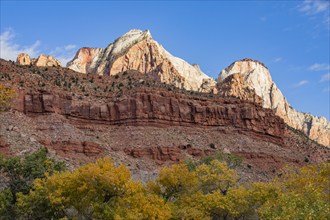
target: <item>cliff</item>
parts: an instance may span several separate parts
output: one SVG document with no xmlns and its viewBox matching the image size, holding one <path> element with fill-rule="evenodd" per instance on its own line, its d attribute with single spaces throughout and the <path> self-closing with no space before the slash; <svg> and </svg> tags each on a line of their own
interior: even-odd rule
<svg viewBox="0 0 330 220">
<path fill-rule="evenodd" d="M 323 117 L 316 117 L 310 114 L 299 112 L 290 106 L 286 99 L 273 81 L 269 72 L 266 66 L 258 61 L 247 59 L 235 62 L 225 69 L 220 72 L 218 79 L 218 85 L 227 94 L 248 100 L 250 99 L 254 100 L 256 99 L 251 92 L 247 92 L 246 90 L 253 91 L 261 98 L 261 103 L 264 108 L 274 109 L 276 115 L 280 116 L 290 126 L 303 132 L 312 139 L 326 146 L 330 146 L 330 122 Z"/>
</svg>

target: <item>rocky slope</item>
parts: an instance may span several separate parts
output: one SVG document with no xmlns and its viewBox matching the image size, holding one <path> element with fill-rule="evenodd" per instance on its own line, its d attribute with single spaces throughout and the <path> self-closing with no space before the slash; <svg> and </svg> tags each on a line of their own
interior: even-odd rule
<svg viewBox="0 0 330 220">
<path fill-rule="evenodd" d="M 246 59 L 235 62 L 225 69 L 220 72 L 218 79 L 219 87 L 224 88 L 227 94 L 244 99 L 248 99 L 257 100 L 250 91 L 254 91 L 261 99 L 260 101 L 263 107 L 273 109 L 277 115 L 284 119 L 285 122 L 290 126 L 303 132 L 312 139 L 326 146 L 330 146 L 330 122 L 323 117 L 316 117 L 306 113 L 299 112 L 292 108 L 287 101 L 272 79 L 267 67 L 261 62 L 249 59 Z"/>
<path fill-rule="evenodd" d="M 148 75 L 161 82 L 173 85 L 179 88 L 184 88 L 188 90 L 209 92 L 214 90 L 216 82 L 211 78 L 204 74 L 197 65 L 194 66 L 179 58 L 173 56 L 168 52 L 158 43 L 153 39 L 149 31 L 131 30 L 116 40 L 105 48 L 83 48 L 79 49 L 72 61 L 67 64 L 67 67 L 78 72 L 102 75 L 115 75 L 126 70 L 135 70 Z"/>
<path fill-rule="evenodd" d="M 16 87 L 17 95 L 13 103 L 14 110 L 10 112 L 0 113 L 0 152 L 7 154 L 25 154 L 43 146 L 48 148 L 53 155 L 73 166 L 92 161 L 99 157 L 110 156 L 118 163 L 125 163 L 136 177 L 145 179 L 154 176 L 160 166 L 188 159 L 195 159 L 221 151 L 242 157 L 244 162 L 240 169 L 246 179 L 265 179 L 278 172 L 285 164 L 300 165 L 325 161 L 329 158 L 330 150 L 313 142 L 301 133 L 287 127 L 283 120 L 274 114 L 272 110 L 263 108 L 255 102 L 213 94 L 208 94 L 182 90 L 160 82 L 147 75 L 134 71 L 126 71 L 113 76 L 84 75 L 62 67 L 41 67 L 16 65 L 0 59 L 0 81 L 6 85 Z"/>
<path fill-rule="evenodd" d="M 31 59 L 29 55 L 25 53 L 20 53 L 22 54 L 19 54 L 16 60 L 16 63 L 22 65 L 31 65 L 43 67 L 48 66 L 61 66 L 61 63 L 55 58 L 54 57 L 41 54 L 38 58 L 34 59 Z"/>
</svg>

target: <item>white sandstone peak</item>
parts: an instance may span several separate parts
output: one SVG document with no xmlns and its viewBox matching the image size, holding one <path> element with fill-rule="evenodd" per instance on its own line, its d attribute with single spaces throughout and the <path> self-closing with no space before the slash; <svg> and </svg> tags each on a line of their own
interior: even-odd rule
<svg viewBox="0 0 330 220">
<path fill-rule="evenodd" d="M 143 30 L 134 29 L 129 31 L 120 37 L 103 49 L 96 50 L 82 50 L 73 60 L 68 63 L 67 67 L 83 73 L 91 73 L 103 75 L 115 75 L 126 70 L 137 70 L 144 74 L 148 74 L 154 77 L 156 80 L 190 90 L 208 92 L 214 89 L 216 82 L 205 74 L 198 68 L 194 67 L 184 60 L 172 55 L 167 51 L 157 42 L 153 39 L 149 30 L 141 31 Z"/>
<path fill-rule="evenodd" d="M 119 54 L 126 50 L 133 45 L 146 38 L 149 37 L 151 38 L 151 34 L 150 33 L 148 30 L 144 31 L 138 30 L 139 29 L 134 29 L 129 31 L 120 37 L 116 39 L 114 43 L 113 42 L 112 54 L 115 55 Z"/>
<path fill-rule="evenodd" d="M 238 74 L 243 77 L 243 81 L 244 85 L 253 90 L 261 98 L 263 107 L 273 109 L 277 115 L 284 119 L 287 124 L 294 128 L 302 131 L 311 138 L 326 146 L 330 146 L 330 123 L 322 117 L 321 118 L 313 116 L 309 114 L 296 111 L 295 109 L 291 107 L 282 93 L 273 81 L 267 67 L 259 61 L 248 59 L 243 59 L 235 62 L 225 69 L 220 72 L 218 79 L 218 83 L 223 83 L 227 77 L 236 74 Z"/>
<path fill-rule="evenodd" d="M 264 64 L 258 61 L 250 59 L 245 59 L 236 61 L 229 66 L 225 69 L 221 71 L 218 78 L 218 82 L 221 82 L 229 76 L 238 73 L 244 76 L 246 83 L 255 90 L 256 94 L 262 98 L 264 107 L 271 108 L 272 106 L 272 102 L 271 97 L 269 93 L 272 88 L 275 89 L 276 85 L 274 84 L 272 79 L 270 73 Z"/>
</svg>

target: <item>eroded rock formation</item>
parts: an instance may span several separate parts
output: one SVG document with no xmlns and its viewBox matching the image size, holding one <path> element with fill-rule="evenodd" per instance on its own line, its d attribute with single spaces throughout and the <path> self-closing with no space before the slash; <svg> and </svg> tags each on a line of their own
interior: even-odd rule
<svg viewBox="0 0 330 220">
<path fill-rule="evenodd" d="M 18 55 L 16 61 L 17 64 L 24 65 L 30 65 L 31 63 L 31 59 L 29 55 L 25 53 L 22 53 Z"/>
<path fill-rule="evenodd" d="M 25 53 L 20 53 L 17 58 L 16 63 L 22 65 L 33 65 L 42 67 L 47 66 L 61 66 L 61 63 L 57 59 L 52 56 L 49 56 L 41 54 L 38 58 L 34 59 L 31 59 L 29 55 Z"/>
<path fill-rule="evenodd" d="M 249 59 L 240 60 L 235 62 L 221 72 L 218 79 L 219 87 L 229 95 L 238 97 L 247 100 L 256 100 L 256 98 L 251 91 L 254 91 L 256 95 L 261 98 L 261 103 L 263 107 L 273 109 L 277 115 L 284 119 L 285 122 L 292 127 L 303 132 L 312 139 L 326 146 L 330 146 L 330 122 L 323 117 L 316 117 L 306 113 L 299 112 L 292 108 L 287 101 L 272 79 L 267 67 L 261 62 Z"/>
</svg>

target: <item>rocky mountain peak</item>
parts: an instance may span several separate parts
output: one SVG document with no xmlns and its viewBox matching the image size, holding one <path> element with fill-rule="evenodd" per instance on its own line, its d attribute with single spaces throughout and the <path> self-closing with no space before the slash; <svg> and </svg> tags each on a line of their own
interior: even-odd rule
<svg viewBox="0 0 330 220">
<path fill-rule="evenodd" d="M 149 30 L 142 31 L 137 29 L 134 29 L 129 31 L 120 37 L 115 40 L 112 47 L 112 54 L 114 55 L 118 55 L 122 53 L 135 44 L 145 39 L 150 39 L 152 38 Z"/>
<path fill-rule="evenodd" d="M 250 93 L 243 92 L 247 89 L 254 91 L 261 99 L 261 103 L 263 107 L 273 109 L 277 115 L 283 118 L 288 125 L 303 132 L 312 139 L 326 146 L 330 146 L 330 122 L 323 117 L 316 117 L 305 113 L 299 112 L 292 108 L 287 101 L 272 79 L 269 70 L 262 62 L 250 59 L 244 59 L 242 60 L 236 61 L 220 72 L 218 79 L 219 89 L 227 88 L 231 91 L 227 91 L 228 94 L 244 99 L 256 99 L 250 96 Z M 239 81 L 235 80 L 231 80 L 232 77 L 241 79 Z M 224 86 L 221 84 L 229 84 L 231 85 Z M 244 91 L 243 90 L 238 88 L 244 88 Z"/>
<path fill-rule="evenodd" d="M 142 73 L 151 76 L 156 80 L 182 88 L 196 91 L 209 92 L 214 90 L 216 82 L 201 71 L 200 68 L 197 68 L 185 61 L 172 55 L 167 51 L 157 42 L 152 38 L 150 33 L 148 30 L 144 31 L 134 29 L 126 33 L 107 46 L 106 48 L 83 48 L 79 50 L 73 60 L 68 63 L 66 67 L 82 73 L 87 73 L 103 75 L 114 75 L 127 70 L 136 70 Z"/>
<path fill-rule="evenodd" d="M 262 98 L 263 102 L 263 106 L 267 108 L 271 108 L 275 107 L 272 102 L 272 97 L 269 93 L 270 89 L 277 86 L 273 82 L 270 73 L 265 65 L 259 61 L 247 58 L 233 62 L 230 66 L 220 72 L 218 79 L 220 83 L 230 76 L 237 73 L 242 76 L 244 80 L 246 85 L 248 85 L 255 90 L 255 93 Z M 282 97 L 284 95 L 280 94 Z M 280 100 L 283 101 L 285 100 Z"/>
<path fill-rule="evenodd" d="M 16 63 L 22 65 L 27 65 L 44 66 L 61 66 L 61 63 L 57 59 L 52 56 L 41 54 L 38 58 L 32 59 L 31 59 L 29 55 L 25 53 L 20 53 L 22 54 L 19 54 L 16 60 Z"/>
</svg>

